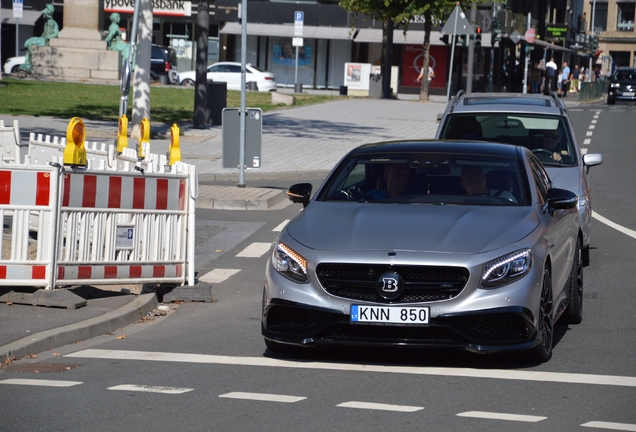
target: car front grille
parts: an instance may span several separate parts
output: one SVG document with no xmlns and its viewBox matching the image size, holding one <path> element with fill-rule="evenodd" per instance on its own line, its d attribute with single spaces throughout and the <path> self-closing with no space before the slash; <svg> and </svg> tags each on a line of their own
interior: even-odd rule
<svg viewBox="0 0 636 432">
<path fill-rule="evenodd" d="M 373 265 L 369 264 L 330 264 L 322 263 L 317 266 L 316 273 L 323 288 L 331 295 L 352 300 L 385 303 L 402 303 L 425 302 L 448 300 L 456 297 L 464 289 L 469 277 L 468 269 L 461 267 L 439 266 Z M 385 300 L 377 291 L 376 286 L 379 276 L 388 271 L 398 272 L 404 281 L 405 287 L 403 295 L 393 300 Z"/>
</svg>

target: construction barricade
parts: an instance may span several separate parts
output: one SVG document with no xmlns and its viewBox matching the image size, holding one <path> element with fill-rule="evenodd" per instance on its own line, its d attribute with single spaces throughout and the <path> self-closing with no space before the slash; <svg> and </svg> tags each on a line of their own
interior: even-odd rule
<svg viewBox="0 0 636 432">
<path fill-rule="evenodd" d="M 5 222 L 0 263 L 0 286 L 34 286 L 48 289 L 76 285 L 149 284 L 183 286 L 194 286 L 195 202 L 198 187 L 194 166 L 178 161 L 178 129 L 175 124 L 172 131 L 177 148 L 166 155 L 147 154 L 141 159 L 135 150 L 103 144 L 86 145 L 83 141 L 85 134 L 81 120 L 74 118 L 70 124 L 67 139 L 31 134 L 27 153 L 22 164 L 14 155 L 3 157 L 0 163 L 0 212 Z"/>
</svg>

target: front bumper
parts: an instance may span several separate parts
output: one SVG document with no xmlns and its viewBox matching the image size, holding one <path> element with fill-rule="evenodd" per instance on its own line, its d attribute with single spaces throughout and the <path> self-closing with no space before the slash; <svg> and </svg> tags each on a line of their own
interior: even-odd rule
<svg viewBox="0 0 636 432">
<path fill-rule="evenodd" d="M 365 324 L 350 324 L 348 314 L 341 314 L 329 309 L 310 307 L 279 299 L 274 299 L 263 312 L 262 333 L 265 338 L 276 342 L 306 347 L 327 344 L 342 344 L 362 346 L 405 346 L 447 348 L 459 348 L 474 352 L 492 352 L 527 349 L 539 344 L 540 337 L 533 322 L 532 312 L 526 308 L 515 306 L 462 313 L 453 313 L 432 317 L 428 325 L 413 326 Z"/>
</svg>

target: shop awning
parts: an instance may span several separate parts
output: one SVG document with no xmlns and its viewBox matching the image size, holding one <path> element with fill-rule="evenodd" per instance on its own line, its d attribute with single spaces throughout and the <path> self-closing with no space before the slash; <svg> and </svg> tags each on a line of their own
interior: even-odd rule
<svg viewBox="0 0 636 432">
<path fill-rule="evenodd" d="M 27 10 L 23 10 L 23 17 L 19 19 L 19 25 L 24 25 L 33 26 L 38 19 L 42 15 L 42 11 Z M 13 17 L 13 9 L 1 9 L 0 14 L 1 12 L 0 19 L 2 24 L 10 24 L 15 25 L 17 19 Z"/>
<path fill-rule="evenodd" d="M 356 32 L 347 27 L 303 26 L 303 38 L 328 39 L 351 40 L 355 34 L 355 42 L 374 43 L 382 43 L 382 29 L 362 28 Z M 249 23 L 247 26 L 247 35 L 262 36 L 285 37 L 290 38 L 294 37 L 294 25 Z M 403 30 L 394 30 L 394 44 L 408 44 L 421 45 L 424 40 L 424 31 L 418 30 L 411 30 L 404 34 Z M 228 34 L 241 35 L 241 24 L 228 21 L 220 31 L 221 34 Z M 432 31 L 430 38 L 431 45 L 444 45 L 440 40 L 441 34 L 437 31 Z M 483 37 L 482 46 L 489 46 L 490 42 L 490 35 L 486 33 Z"/>
</svg>

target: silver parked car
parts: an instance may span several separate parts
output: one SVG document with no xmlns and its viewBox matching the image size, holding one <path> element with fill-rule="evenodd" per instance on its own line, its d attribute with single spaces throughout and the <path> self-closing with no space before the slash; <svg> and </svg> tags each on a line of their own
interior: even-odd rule
<svg viewBox="0 0 636 432">
<path fill-rule="evenodd" d="M 554 92 L 548 96 L 532 94 L 492 93 L 480 93 L 466 94 L 461 91 L 448 105 L 436 133 L 436 138 L 443 139 L 479 140 L 506 143 L 523 146 L 532 150 L 545 167 L 556 187 L 572 191 L 578 196 L 577 208 L 580 214 L 583 234 L 582 247 L 583 262 L 585 266 L 589 265 L 592 215 L 592 199 L 588 173 L 590 167 L 601 164 L 603 160 L 602 154 L 583 153 L 576 140 L 573 128 L 564 105 Z"/>
<path fill-rule="evenodd" d="M 582 322 L 583 268 L 581 258 L 582 232 L 575 193 L 555 188 L 537 156 L 524 147 L 500 144 L 449 141 L 381 142 L 355 148 L 340 161 L 311 199 L 311 184 L 296 184 L 288 189 L 288 197 L 305 209 L 284 228 L 271 250 L 264 283 L 262 330 L 269 351 L 276 353 L 324 344 L 443 347 L 480 352 L 526 350 L 533 361 L 544 362 L 552 356 L 553 326 L 560 317 L 571 323 Z"/>
</svg>

